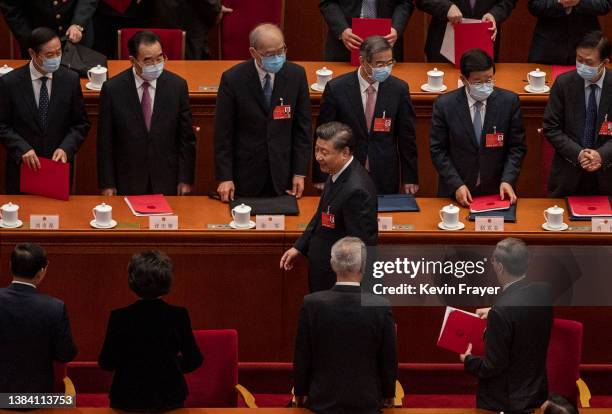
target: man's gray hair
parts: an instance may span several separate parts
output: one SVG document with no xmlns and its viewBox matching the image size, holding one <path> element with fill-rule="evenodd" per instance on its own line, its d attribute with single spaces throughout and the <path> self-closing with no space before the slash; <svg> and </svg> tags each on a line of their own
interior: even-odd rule
<svg viewBox="0 0 612 414">
<path fill-rule="evenodd" d="M 367 62 L 371 62 L 374 55 L 378 53 L 392 49 L 392 47 L 388 41 L 382 36 L 375 35 L 367 38 L 363 41 L 360 47 L 360 54 Z"/>
<path fill-rule="evenodd" d="M 275 24 L 271 23 L 261 23 L 251 30 L 249 34 L 249 43 L 250 47 L 257 49 L 257 47 L 261 34 L 269 30 L 274 30 L 278 31 L 284 40 L 284 35 L 280 27 Z"/>
<path fill-rule="evenodd" d="M 356 273 L 363 274 L 365 268 L 366 256 L 366 248 L 364 243 L 358 237 L 344 237 L 333 244 L 331 251 L 331 266 L 334 272 L 338 275 Z"/>
<path fill-rule="evenodd" d="M 493 253 L 493 258 L 498 262 L 502 264 L 505 271 L 512 276 L 519 277 L 525 275 L 528 269 L 529 255 L 529 251 L 527 245 L 521 239 L 509 237 L 498 242 Z"/>
</svg>

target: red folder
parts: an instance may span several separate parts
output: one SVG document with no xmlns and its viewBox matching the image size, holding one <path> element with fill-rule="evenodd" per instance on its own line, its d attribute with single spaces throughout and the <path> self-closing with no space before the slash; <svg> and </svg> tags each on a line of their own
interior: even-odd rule
<svg viewBox="0 0 612 414">
<path fill-rule="evenodd" d="M 391 33 L 391 19 L 387 18 L 353 18 L 351 28 L 353 33 L 364 40 L 368 37 L 375 35 L 385 36 Z M 351 50 L 351 64 L 354 66 L 359 66 L 359 49 Z"/>
<path fill-rule="evenodd" d="M 495 195 L 477 196 L 473 197 L 473 201 L 470 204 L 470 212 L 475 213 L 488 211 L 505 210 L 509 209 L 511 204 L 509 199 L 503 200 L 500 198 L 499 194 L 493 194 Z"/>
<path fill-rule="evenodd" d="M 131 196 L 124 197 L 126 202 L 132 211 L 134 215 L 140 216 L 147 215 L 165 215 L 172 214 L 173 212 L 163 194 L 157 194 L 153 195 Z"/>
<path fill-rule="evenodd" d="M 612 216 L 612 211 L 608 196 L 568 196 L 568 202 L 572 215 L 578 217 L 605 217 Z"/>
<path fill-rule="evenodd" d="M 492 58 L 494 58 L 493 45 L 491 38 L 492 32 L 488 29 L 493 26 L 491 22 L 483 22 L 479 23 L 458 23 L 453 26 L 454 30 L 455 50 L 455 64 L 456 68 L 460 68 L 460 61 L 463 54 L 468 50 L 474 48 L 482 49 L 484 51 Z"/>
<path fill-rule="evenodd" d="M 562 74 L 576 69 L 576 65 L 566 66 L 556 65 L 552 65 L 552 81 L 554 82 L 558 76 Z"/>
<path fill-rule="evenodd" d="M 133 0 L 104 0 L 104 2 L 108 4 L 111 8 L 115 9 L 118 12 L 122 14 L 125 13 L 125 12 L 130 5 L 132 1 Z"/>
<path fill-rule="evenodd" d="M 37 171 L 32 170 L 24 163 L 21 164 L 20 171 L 20 192 L 27 193 L 62 200 L 69 200 L 69 178 L 70 164 L 58 162 L 45 158 L 39 157 L 41 168 Z"/>
<path fill-rule="evenodd" d="M 475 314 L 470 313 L 451 307 L 447 307 L 445 317 L 437 344 L 437 346 L 459 354 L 464 354 L 471 342 L 472 348 L 471 353 L 475 355 L 484 355 L 484 334 L 486 327 L 486 320 L 482 319 Z"/>
</svg>

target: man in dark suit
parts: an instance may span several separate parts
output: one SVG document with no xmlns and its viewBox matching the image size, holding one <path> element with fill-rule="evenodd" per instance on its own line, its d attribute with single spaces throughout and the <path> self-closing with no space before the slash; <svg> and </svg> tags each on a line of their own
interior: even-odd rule
<svg viewBox="0 0 612 414">
<path fill-rule="evenodd" d="M 413 0 L 319 0 L 319 8 L 329 28 L 325 45 L 324 61 L 349 61 L 352 49 L 358 49 L 363 40 L 352 32 L 351 26 L 353 18 L 388 18 L 392 19 L 391 30 L 385 37 L 393 48 L 393 55 L 399 61 L 403 61 L 403 32 L 414 9 Z"/>
<path fill-rule="evenodd" d="M 304 188 L 304 178 L 307 174 L 312 152 L 310 98 L 304 67 L 286 61 L 286 47 L 282 31 L 276 25 L 262 24 L 252 30 L 249 37 L 251 60 L 240 63 L 223 73 L 217 96 L 215 120 L 215 158 L 216 178 L 220 182 L 217 190 L 222 200 L 227 201 L 237 195 L 251 197 L 271 197 L 288 193 L 300 198 Z"/>
<path fill-rule="evenodd" d="M 513 204 L 516 200 L 514 188 L 526 150 L 524 127 L 518 94 L 493 86 L 495 69 L 492 59 L 479 48 L 466 51 L 461 59 L 461 80 L 465 86 L 436 98 L 433 109 L 432 125 L 430 133 L 430 149 L 431 157 L 439 175 L 438 186 L 438 197 L 454 197 L 462 206 L 468 206 L 472 201 L 472 195 L 486 195 L 498 193 L 503 200 L 507 196 Z"/>
<path fill-rule="evenodd" d="M 330 289 L 305 296 L 299 319 L 295 344 L 294 365 L 295 394 L 298 405 L 307 407 L 314 412 L 322 414 L 349 413 L 354 414 L 378 414 L 382 407 L 393 407 L 397 374 L 397 346 L 394 320 L 387 299 L 368 293 L 363 293 L 360 286 L 366 261 L 366 247 L 362 241 L 354 237 L 344 237 L 336 242 L 331 248 L 331 266 L 337 276 L 337 283 Z"/>
<path fill-rule="evenodd" d="M 607 15 L 612 8 L 612 0 L 561 0 L 557 1 L 537 0 L 528 0 L 528 8 L 531 14 L 538 18 L 534 31 L 528 59 L 531 62 L 553 65 L 574 65 L 576 59 L 575 46 L 588 32 L 602 30 L 597 17 Z"/>
<path fill-rule="evenodd" d="M 344 123 L 351 127 L 356 142 L 355 157 L 369 172 L 379 194 L 388 194 L 400 192 L 415 194 L 418 189 L 418 176 L 415 117 L 408 86 L 404 81 L 390 75 L 394 60 L 389 42 L 381 36 L 373 36 L 366 39 L 361 46 L 360 66 L 357 71 L 343 75 L 328 82 L 323 94 L 318 121 L 319 124 L 335 121 Z M 315 163 L 313 167 L 313 182 L 318 183 L 321 189 L 326 178 Z"/>
<path fill-rule="evenodd" d="M 475 19 L 492 23 L 491 32 L 491 37 L 494 42 L 494 52 L 495 60 L 498 61 L 500 43 L 501 23 L 508 19 L 518 0 L 416 0 L 417 8 L 432 16 L 429 26 L 425 49 L 425 53 L 429 62 L 449 62 L 446 58 L 440 54 L 447 23 L 460 23 L 463 18 Z"/>
<path fill-rule="evenodd" d="M 49 393 L 54 392 L 53 386 L 54 382 L 53 361 L 69 362 L 76 356 L 77 350 L 73 341 L 66 308 L 61 300 L 37 292 L 37 288 L 45 277 L 48 263 L 45 251 L 38 245 L 27 243 L 17 244 L 11 255 L 10 263 L 13 282 L 6 288 L 0 289 L 0 331 L 2 335 L 0 343 L 0 393 Z"/>
<path fill-rule="evenodd" d="M 94 35 L 92 23 L 92 17 L 96 9 L 97 0 L 57 0 L 53 1 L 47 0 L 0 0 L 0 8 L 12 32 L 21 46 L 22 57 L 28 56 L 28 40 L 33 29 L 40 27 L 48 27 L 53 29 L 59 37 L 65 36 L 70 41 L 92 47 Z"/>
<path fill-rule="evenodd" d="M 560 75 L 553 85 L 543 118 L 544 134 L 555 150 L 548 182 L 548 195 L 555 198 L 573 195 L 612 195 L 612 142 L 609 138 L 612 133 L 612 118 L 607 115 L 612 113 L 612 72 L 605 67 L 610 63 L 611 45 L 608 39 L 600 32 L 591 32 L 584 37 L 576 48 L 577 60 L 577 70 Z"/>
<path fill-rule="evenodd" d="M 487 319 L 484 356 L 471 355 L 471 344 L 460 358 L 467 372 L 478 378 L 477 401 L 478 408 L 499 412 L 526 413 L 540 407 L 547 398 L 548 392 L 546 369 L 546 362 L 548 347 L 553 321 L 550 292 L 547 285 L 530 282 L 525 276 L 528 268 L 529 252 L 524 242 L 514 238 L 508 238 L 499 242 L 494 250 L 492 263 L 503 290 L 491 308 L 479 310 L 481 317 Z"/>
<path fill-rule="evenodd" d="M 330 253 L 332 245 L 338 240 L 346 236 L 358 237 L 370 246 L 376 245 L 378 236 L 376 189 L 368 173 L 362 165 L 354 159 L 353 152 L 355 144 L 351 128 L 338 122 L 331 122 L 320 126 L 316 130 L 317 139 L 315 149 L 315 156 L 323 173 L 329 174 L 317 210 L 301 237 L 295 242 L 294 246 L 285 252 L 280 261 L 280 267 L 286 270 L 292 269 L 295 261 L 299 255 L 307 256 L 309 261 L 309 280 L 310 292 L 330 289 L 335 284 L 335 276 L 330 266 Z"/>
<path fill-rule="evenodd" d="M 103 195 L 162 193 L 166 195 L 185 195 L 191 192 L 194 179 L 195 161 L 195 136 L 193 130 L 187 83 L 182 77 L 163 69 L 166 59 L 158 36 L 149 31 L 139 31 L 128 42 L 132 67 L 104 83 L 100 96 L 100 110 L 97 139 L 98 179 Z"/>
<path fill-rule="evenodd" d="M 61 43 L 55 32 L 47 28 L 38 28 L 33 31 L 29 40 L 28 52 L 31 58 L 30 62 L 0 78 L 0 140 L 7 148 L 6 173 L 6 190 L 8 194 L 18 194 L 20 190 L 20 164 L 24 163 L 28 167 L 38 171 L 40 167 L 39 156 L 62 162 L 72 162 L 77 151 L 83 142 L 90 128 L 90 124 L 85 110 L 79 77 L 76 73 L 60 66 L 61 52 Z"/>
</svg>

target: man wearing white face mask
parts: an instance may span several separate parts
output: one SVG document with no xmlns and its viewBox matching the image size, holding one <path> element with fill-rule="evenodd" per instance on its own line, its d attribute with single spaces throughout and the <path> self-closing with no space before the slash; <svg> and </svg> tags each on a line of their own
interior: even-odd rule
<svg viewBox="0 0 612 414">
<path fill-rule="evenodd" d="M 612 195 L 612 136 L 612 75 L 606 67 L 610 62 L 611 46 L 610 41 L 600 32 L 589 32 L 576 46 L 576 60 L 577 70 L 560 75 L 553 85 L 543 119 L 544 133 L 555 150 L 548 182 L 548 196 L 553 197 L 563 197 L 573 195 Z"/>
<path fill-rule="evenodd" d="M 434 103 L 430 139 L 430 151 L 432 160 L 439 174 L 438 189 L 438 196 L 455 198 L 459 204 L 467 207 L 472 201 L 472 196 L 498 194 L 503 199 L 508 199 L 514 204 L 517 198 L 514 188 L 526 150 L 525 133 L 518 95 L 514 93 L 494 86 L 495 67 L 491 57 L 479 49 L 472 49 L 465 52 L 461 59 L 461 77 L 464 87 L 438 97 Z"/>
<path fill-rule="evenodd" d="M 139 31 L 129 40 L 128 45 L 132 67 L 104 83 L 100 96 L 100 110 L 97 139 L 98 181 L 103 195 L 133 195 L 159 193 L 167 195 L 188 195 L 191 191 L 194 180 L 195 164 L 195 135 L 193 130 L 187 83 L 183 78 L 163 68 L 166 60 L 159 37 L 150 31 Z"/>
<path fill-rule="evenodd" d="M 215 141 L 215 164 L 216 178 L 219 182 L 217 191 L 222 201 L 234 200 L 234 195 L 250 197 L 270 197 L 288 194 L 300 198 L 304 189 L 304 178 L 307 174 L 312 152 L 310 97 L 304 68 L 296 64 L 286 61 L 286 47 L 282 31 L 276 25 L 262 24 L 253 29 L 249 36 L 251 59 L 236 65 L 223 73 L 217 96 L 214 137 Z"/>
<path fill-rule="evenodd" d="M 369 172 L 379 194 L 407 193 L 415 194 L 418 189 L 417 151 L 415 125 L 415 115 L 407 83 L 391 75 L 394 62 L 391 45 L 383 36 L 370 36 L 362 43 L 360 49 L 360 66 L 358 70 L 338 77 L 328 82 L 322 97 L 318 126 L 333 121 L 341 122 L 351 127 L 356 142 L 354 156 Z M 327 176 L 320 171 L 318 163 L 313 162 L 313 181 L 317 187 L 322 188 Z"/>
<path fill-rule="evenodd" d="M 39 157 L 49 158 L 63 163 L 72 162 L 75 154 L 85 139 L 90 127 L 84 105 L 80 82 L 77 74 L 60 66 L 61 56 L 61 44 L 56 32 L 48 28 L 38 28 L 33 31 L 29 39 L 28 49 L 31 59 L 29 63 L 0 78 L 0 140 L 7 148 L 6 175 L 6 193 L 11 194 L 19 193 L 21 163 L 36 171 L 41 167 Z"/>
</svg>

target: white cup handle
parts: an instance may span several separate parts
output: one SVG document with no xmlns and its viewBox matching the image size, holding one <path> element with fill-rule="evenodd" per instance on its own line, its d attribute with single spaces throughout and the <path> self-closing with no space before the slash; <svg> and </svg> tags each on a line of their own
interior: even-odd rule
<svg viewBox="0 0 612 414">
<path fill-rule="evenodd" d="M 87 71 L 87 75 L 88 79 L 90 82 L 92 81 L 91 76 L 91 69 Z"/>
<path fill-rule="evenodd" d="M 543 214 L 546 222 L 548 222 L 548 215 L 546 210 L 542 212 L 544 213 Z"/>
<path fill-rule="evenodd" d="M 529 85 L 532 85 L 532 82 L 530 73 L 527 73 L 527 76 Z"/>
<path fill-rule="evenodd" d="M 95 212 L 95 208 L 92 208 L 92 212 L 94 220 L 97 221 L 97 218 Z"/>
<path fill-rule="evenodd" d="M 233 209 L 231 211 L 232 218 L 235 223 L 235 213 Z"/>
<path fill-rule="evenodd" d="M 444 222 L 443 216 L 442 213 L 444 211 L 440 210 L 439 211 L 439 216 L 441 221 Z"/>
</svg>

